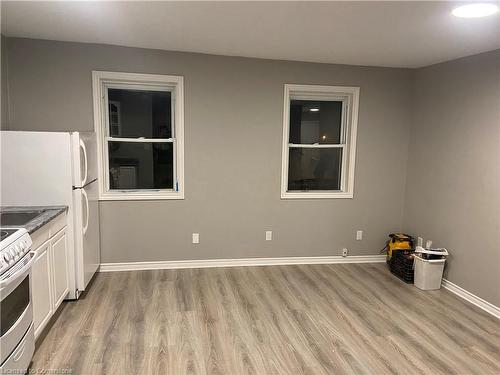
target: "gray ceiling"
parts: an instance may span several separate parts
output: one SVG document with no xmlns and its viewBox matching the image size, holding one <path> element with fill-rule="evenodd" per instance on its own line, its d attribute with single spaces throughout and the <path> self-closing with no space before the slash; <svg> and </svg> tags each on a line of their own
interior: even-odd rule
<svg viewBox="0 0 500 375">
<path fill-rule="evenodd" d="M 238 56 L 363 65 L 407 67 L 418 67 L 494 49 L 500 48 L 500 14 L 481 19 L 458 19 L 449 13 L 458 2 L 434 2 L 430 1 L 408 2 L 191 2 L 18 2 L 2 1 L 2 33 L 10 36 L 106 44 Z"/>
</svg>

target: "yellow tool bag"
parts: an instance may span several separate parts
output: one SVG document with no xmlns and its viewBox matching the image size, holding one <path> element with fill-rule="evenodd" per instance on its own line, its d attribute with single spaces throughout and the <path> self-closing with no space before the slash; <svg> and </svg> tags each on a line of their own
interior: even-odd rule
<svg viewBox="0 0 500 375">
<path fill-rule="evenodd" d="M 386 243 L 386 245 L 381 252 L 387 252 L 387 262 L 391 259 L 394 251 L 401 250 L 409 250 L 413 249 L 414 239 L 410 236 L 406 234 L 400 233 L 393 233 L 389 235 L 389 239 Z"/>
</svg>

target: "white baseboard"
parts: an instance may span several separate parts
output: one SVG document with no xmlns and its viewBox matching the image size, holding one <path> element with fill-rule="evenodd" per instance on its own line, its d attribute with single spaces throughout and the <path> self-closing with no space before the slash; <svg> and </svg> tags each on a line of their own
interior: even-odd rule
<svg viewBox="0 0 500 375">
<path fill-rule="evenodd" d="M 442 283 L 442 287 L 473 304 L 499 319 L 500 319 L 500 308 L 490 303 L 468 291 L 457 285 L 443 278 Z"/>
<path fill-rule="evenodd" d="M 327 264 L 350 263 L 381 263 L 386 261 L 386 255 L 370 255 L 368 256 L 349 256 L 345 257 L 339 256 L 298 257 L 257 258 L 225 259 L 192 260 L 176 261 L 129 262 L 125 263 L 101 263 L 99 272 L 125 271 L 140 270 L 173 269 L 192 268 L 229 267 L 256 266 L 283 265 L 312 264 Z"/>
</svg>

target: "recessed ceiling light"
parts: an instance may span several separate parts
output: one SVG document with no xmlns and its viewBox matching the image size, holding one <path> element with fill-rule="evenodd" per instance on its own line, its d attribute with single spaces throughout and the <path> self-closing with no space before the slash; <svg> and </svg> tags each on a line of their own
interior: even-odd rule
<svg viewBox="0 0 500 375">
<path fill-rule="evenodd" d="M 494 14 L 498 11 L 498 6 L 494 4 L 490 3 L 472 3 L 474 4 L 469 4 L 457 7 L 458 8 L 453 9 L 452 14 L 457 17 L 466 18 L 474 18 L 485 17 Z"/>
<path fill-rule="evenodd" d="M 319 108 L 310 108 L 310 111 L 313 112 L 318 112 L 319 110 Z"/>
</svg>

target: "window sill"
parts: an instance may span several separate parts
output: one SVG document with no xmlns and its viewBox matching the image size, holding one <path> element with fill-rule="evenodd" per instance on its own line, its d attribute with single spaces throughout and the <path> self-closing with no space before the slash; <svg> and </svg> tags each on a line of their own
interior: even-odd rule
<svg viewBox="0 0 500 375">
<path fill-rule="evenodd" d="M 281 192 L 281 199 L 353 199 L 353 192 Z"/>
<path fill-rule="evenodd" d="M 161 193 L 109 193 L 101 194 L 98 201 L 126 201 L 133 200 L 137 201 L 155 200 L 184 200 L 184 192 L 163 192 Z"/>
</svg>

